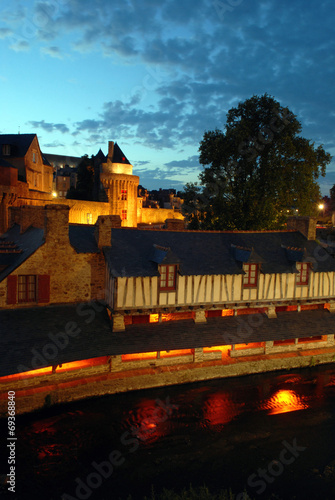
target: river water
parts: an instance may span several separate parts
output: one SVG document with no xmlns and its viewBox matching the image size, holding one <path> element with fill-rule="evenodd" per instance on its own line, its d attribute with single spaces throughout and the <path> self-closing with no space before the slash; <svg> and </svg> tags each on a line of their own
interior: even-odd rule
<svg viewBox="0 0 335 500">
<path fill-rule="evenodd" d="M 2 486 L 0 498 L 53 500 L 94 499 L 126 499 L 130 493 L 134 500 L 140 500 L 152 490 L 159 492 L 165 487 L 179 491 L 185 487 L 206 485 L 213 493 L 231 487 L 235 500 L 243 500 L 245 489 L 251 498 L 309 499 L 335 499 L 335 364 L 321 367 L 182 385 L 109 396 L 79 402 L 20 417 L 16 420 L 16 493 L 8 492 L 8 485 Z M 3 438 L 0 474 L 7 474 L 6 423 L 3 419 L 0 430 Z"/>
</svg>

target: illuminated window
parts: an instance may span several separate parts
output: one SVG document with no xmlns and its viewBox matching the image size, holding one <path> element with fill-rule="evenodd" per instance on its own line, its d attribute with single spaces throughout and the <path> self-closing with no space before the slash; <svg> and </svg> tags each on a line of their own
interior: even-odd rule
<svg viewBox="0 0 335 500">
<path fill-rule="evenodd" d="M 309 267 L 308 263 L 296 263 L 296 268 L 297 266 L 298 273 L 296 276 L 296 284 L 299 285 L 308 285 L 309 275 Z"/>
<path fill-rule="evenodd" d="M 36 280 L 36 275 L 18 275 L 18 302 L 36 302 L 37 291 Z"/>
<path fill-rule="evenodd" d="M 121 189 L 121 200 L 125 200 L 123 201 L 127 200 L 127 190 L 125 189 Z"/>
<path fill-rule="evenodd" d="M 160 274 L 160 290 L 163 291 L 167 291 L 171 290 L 172 291 L 176 290 L 176 266 L 174 265 L 162 265 L 159 270 Z"/>
<path fill-rule="evenodd" d="M 121 220 L 127 220 L 127 210 L 122 210 L 121 215 Z"/>
<path fill-rule="evenodd" d="M 243 270 L 245 274 L 243 278 L 243 286 L 246 287 L 255 287 L 257 286 L 258 276 L 258 265 L 256 264 L 243 264 Z"/>
</svg>

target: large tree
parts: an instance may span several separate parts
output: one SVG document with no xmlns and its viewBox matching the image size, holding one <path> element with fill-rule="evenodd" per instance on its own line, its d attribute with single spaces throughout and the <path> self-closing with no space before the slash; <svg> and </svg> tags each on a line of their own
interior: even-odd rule
<svg viewBox="0 0 335 500">
<path fill-rule="evenodd" d="M 190 227 L 209 229 L 271 229 L 281 227 L 288 210 L 303 215 L 312 215 L 321 196 L 317 180 L 320 175 L 324 176 L 327 164 L 332 160 L 330 154 L 325 152 L 322 146 L 314 147 L 314 143 L 300 136 L 301 125 L 294 114 L 287 108 L 282 106 L 271 96 L 265 94 L 261 96 L 253 96 L 228 111 L 225 130 L 206 131 L 200 145 L 200 162 L 205 169 L 199 174 L 200 184 L 187 184 L 184 193 L 184 211 L 190 222 Z"/>
<path fill-rule="evenodd" d="M 93 200 L 94 174 L 94 157 L 89 158 L 88 155 L 84 155 L 78 165 L 77 170 L 77 183 L 76 188 L 70 188 L 67 194 L 67 199 L 86 200 Z"/>
</svg>

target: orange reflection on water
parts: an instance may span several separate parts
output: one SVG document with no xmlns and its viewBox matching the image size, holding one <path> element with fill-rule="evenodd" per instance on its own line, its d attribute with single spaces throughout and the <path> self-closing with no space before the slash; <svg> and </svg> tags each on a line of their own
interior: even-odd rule
<svg viewBox="0 0 335 500">
<path fill-rule="evenodd" d="M 166 433 L 166 428 L 168 424 L 169 417 L 173 410 L 166 406 L 164 402 L 165 401 L 146 399 L 140 401 L 136 408 L 128 415 L 126 425 L 131 431 L 132 435 L 143 442 L 152 442 L 158 439 Z"/>
<path fill-rule="evenodd" d="M 265 409 L 269 410 L 268 414 L 272 415 L 290 412 L 299 410 L 308 409 L 308 404 L 304 402 L 301 398 L 295 391 L 291 390 L 279 390 L 266 402 Z"/>
<path fill-rule="evenodd" d="M 204 414 L 205 421 L 211 426 L 216 426 L 226 424 L 231 421 L 234 417 L 240 413 L 240 411 L 236 404 L 232 401 L 231 397 L 228 393 L 216 392 L 218 393 L 211 394 L 205 402 L 203 410 Z"/>
</svg>

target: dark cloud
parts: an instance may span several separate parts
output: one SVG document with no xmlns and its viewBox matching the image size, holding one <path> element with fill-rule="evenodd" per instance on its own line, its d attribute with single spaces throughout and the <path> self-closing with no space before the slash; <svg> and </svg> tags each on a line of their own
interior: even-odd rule
<svg viewBox="0 0 335 500">
<path fill-rule="evenodd" d="M 29 50 L 30 50 L 30 45 L 27 41 L 23 40 L 14 40 L 14 41 L 10 46 L 10 48 L 16 52 L 25 52 Z"/>
<path fill-rule="evenodd" d="M 5 28 L 0 28 L 0 39 L 3 39 L 8 37 L 12 35 L 13 34 L 12 30 Z"/>
<path fill-rule="evenodd" d="M 63 59 L 63 57 L 64 57 L 59 48 L 60 47 L 53 46 L 51 47 L 43 47 L 41 48 L 41 52 L 54 58 Z"/>
<path fill-rule="evenodd" d="M 34 128 L 40 128 L 48 132 L 51 132 L 58 131 L 62 133 L 67 133 L 69 132 L 69 128 L 64 124 L 59 123 L 57 124 L 52 123 L 48 123 L 43 120 L 41 121 L 33 121 L 27 122 Z"/>
<path fill-rule="evenodd" d="M 65 145 L 65 144 L 58 141 L 54 141 L 50 143 L 47 143 L 43 142 L 43 148 L 53 148 L 64 147 Z"/>
<path fill-rule="evenodd" d="M 162 3 L 155 0 L 126 0 L 120 4 L 107 0 L 59 0 L 35 2 L 34 11 L 10 7 L 3 12 L 0 38 L 17 51 L 28 50 L 32 43 L 43 42 L 43 52 L 52 57 L 61 57 L 58 40 L 71 33 L 70 50 L 84 53 L 98 51 L 109 57 L 105 61 L 114 61 L 117 55 L 124 64 L 145 66 L 148 74 L 139 85 L 137 80 L 129 95 L 121 99 L 111 99 L 103 104 L 95 116 L 75 122 L 71 134 L 86 145 L 99 141 L 104 144 L 111 136 L 121 142 L 144 145 L 153 149 L 178 151 L 187 146 L 193 146 L 197 150 L 204 131 L 224 127 L 227 111 L 239 102 L 255 94 L 269 93 L 295 113 L 303 126 L 302 134 L 317 144 L 323 143 L 331 152 L 335 152 L 334 130 L 335 124 L 333 83 L 335 78 L 334 54 L 335 50 L 334 28 L 335 12 L 331 0 L 307 2 L 303 0 L 272 2 L 254 0 L 230 2 L 226 0 L 166 0 Z M 168 173 L 196 167 L 197 157 L 193 156 L 182 160 L 172 160 L 163 166 Z M 69 126 L 47 122 L 29 122 L 49 132 L 56 131 L 69 132 Z M 18 37 L 14 40 L 10 35 L 15 28 Z M 147 102 L 153 94 L 154 98 L 149 106 Z M 108 78 L 107 72 L 100 77 Z"/>
<path fill-rule="evenodd" d="M 197 155 L 194 155 L 185 160 L 174 160 L 164 164 L 167 168 L 188 169 L 200 169 L 199 158 Z"/>
<path fill-rule="evenodd" d="M 138 161 L 137 159 L 136 164 L 136 166 L 142 166 L 150 164 L 150 161 L 148 160 L 144 160 Z"/>
</svg>

